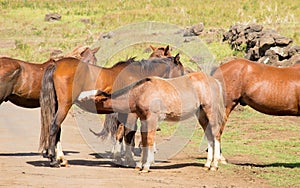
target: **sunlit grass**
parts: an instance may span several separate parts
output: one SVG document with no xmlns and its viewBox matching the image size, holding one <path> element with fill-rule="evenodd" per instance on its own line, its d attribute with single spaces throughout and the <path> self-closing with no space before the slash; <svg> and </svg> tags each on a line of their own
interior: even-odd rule
<svg viewBox="0 0 300 188">
<path fill-rule="evenodd" d="M 49 57 L 49 53 L 40 53 L 45 49 L 61 48 L 64 51 L 69 51 L 78 45 L 91 44 L 96 40 L 99 33 L 110 31 L 130 23 L 149 21 L 157 21 L 175 24 L 184 27 L 203 22 L 206 29 L 213 28 L 222 28 L 226 30 L 233 24 L 239 22 L 243 23 L 256 22 L 264 25 L 265 28 L 271 28 L 277 30 L 282 34 L 292 38 L 299 45 L 299 28 L 300 18 L 296 15 L 300 15 L 300 3 L 293 1 L 270 0 L 266 1 L 222 1 L 218 0 L 214 1 L 201 1 L 201 3 L 186 3 L 186 1 L 180 0 L 176 1 L 170 0 L 163 1 L 159 0 L 151 1 L 146 0 L 138 1 L 109 1 L 105 0 L 100 2 L 94 0 L 88 1 L 77 0 L 72 2 L 66 1 L 51 1 L 47 0 L 37 1 L 32 0 L 20 1 L 16 1 L 0 0 L 0 12 L 2 15 L 0 19 L 1 28 L 0 30 L 1 38 L 6 39 L 8 38 L 18 40 L 31 46 L 28 52 L 21 53 L 22 49 L 1 49 L 1 53 L 36 62 L 45 60 Z M 208 45 L 218 61 L 229 56 L 243 56 L 230 50 L 229 46 L 216 42 Z M 62 15 L 62 19 L 57 22 L 44 22 L 44 16 L 48 13 L 58 13 Z M 89 19 L 89 23 L 82 23 L 80 19 Z M 131 54 L 139 56 L 141 52 L 133 52 L 137 54 Z M 219 37 L 216 41 L 220 41 L 222 36 L 216 36 Z"/>
</svg>

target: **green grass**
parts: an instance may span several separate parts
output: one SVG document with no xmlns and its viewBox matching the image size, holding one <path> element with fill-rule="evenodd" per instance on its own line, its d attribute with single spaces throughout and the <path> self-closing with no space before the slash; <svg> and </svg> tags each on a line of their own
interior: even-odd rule
<svg viewBox="0 0 300 188">
<path fill-rule="evenodd" d="M 150 1 L 143 0 L 138 2 L 134 1 L 109 1 L 105 0 L 100 3 L 94 0 L 90 1 L 77 0 L 72 2 L 66 1 L 52 1 L 48 0 L 36 1 L 30 0 L 18 1 L 0 0 L 0 10 L 1 16 L 0 21 L 1 27 L 0 31 L 1 39 L 13 39 L 30 46 L 30 49 L 0 49 L 0 54 L 7 55 L 26 60 L 35 62 L 46 61 L 49 57 L 49 50 L 58 48 L 66 52 L 70 51 L 78 45 L 93 44 L 101 32 L 105 32 L 110 31 L 130 23 L 149 21 L 156 21 L 170 23 L 185 27 L 202 22 L 204 23 L 206 29 L 213 28 L 222 28 L 226 30 L 233 24 L 239 22 L 246 23 L 254 21 L 261 24 L 266 28 L 272 28 L 285 35 L 292 38 L 296 44 L 300 44 L 299 27 L 300 19 L 298 15 L 300 14 L 300 3 L 292 0 L 244 1 L 240 0 L 227 2 L 219 0 L 213 1 L 204 1 L 192 3 L 187 3 L 183 0 L 174 1 L 168 0 L 164 1 L 160 0 Z M 241 54 L 231 51 L 228 45 L 215 42 L 207 45 L 213 53 L 218 61 L 226 57 L 235 55 L 242 56 Z M 53 11 L 62 15 L 62 19 L 57 22 L 44 22 L 44 15 Z M 79 19 L 89 19 L 90 23 L 83 23 Z M 140 52 L 134 51 L 135 54 L 128 54 L 139 56 Z M 217 42 L 221 40 L 221 36 L 218 36 Z"/>
<path fill-rule="evenodd" d="M 270 116 L 259 113 L 248 107 L 241 112 L 233 112 L 230 117 L 228 123 L 226 124 L 225 131 L 222 138 L 222 147 L 224 155 L 229 159 L 238 156 L 243 155 L 246 164 L 250 158 L 252 164 L 251 173 L 268 180 L 272 185 L 277 186 L 291 187 L 300 185 L 300 157 L 299 159 L 300 145 L 299 134 L 297 133 L 299 129 L 299 122 L 290 121 L 280 117 Z M 239 165 L 230 165 L 228 169 L 234 169 L 239 168 Z"/>
</svg>

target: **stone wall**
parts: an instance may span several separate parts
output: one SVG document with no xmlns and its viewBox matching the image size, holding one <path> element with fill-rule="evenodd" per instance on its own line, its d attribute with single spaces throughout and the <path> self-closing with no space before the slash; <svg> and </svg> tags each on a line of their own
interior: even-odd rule
<svg viewBox="0 0 300 188">
<path fill-rule="evenodd" d="M 300 46 L 296 46 L 292 44 L 293 40 L 289 38 L 283 36 L 277 33 L 276 31 L 268 29 L 264 29 L 263 26 L 256 24 L 236 24 L 231 26 L 228 32 L 223 33 L 223 41 L 227 41 L 231 45 L 232 49 L 245 52 L 245 58 L 250 60 L 255 61 L 266 64 L 269 64 L 277 66 L 288 66 L 296 63 L 300 63 Z"/>
</svg>

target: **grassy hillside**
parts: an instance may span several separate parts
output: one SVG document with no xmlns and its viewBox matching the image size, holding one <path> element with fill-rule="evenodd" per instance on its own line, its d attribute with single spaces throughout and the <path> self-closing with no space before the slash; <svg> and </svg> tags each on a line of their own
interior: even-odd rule
<svg viewBox="0 0 300 188">
<path fill-rule="evenodd" d="M 296 44 L 300 44 L 300 36 L 299 32 L 300 22 L 300 2 L 290 0 L 286 1 L 281 0 L 273 1 L 246 1 L 242 0 L 232 1 L 209 1 L 205 0 L 201 1 L 169 0 L 160 0 L 124 1 L 120 0 L 116 1 L 84 1 L 80 0 L 70 1 L 53 1 L 47 0 L 35 1 L 29 0 L 19 1 L 0 0 L 0 11 L 1 15 L 0 20 L 0 40 L 8 43 L 15 42 L 15 47 L 0 48 L 0 55 L 6 55 L 30 61 L 38 62 L 45 61 L 49 56 L 50 51 L 54 49 L 60 49 L 66 53 L 78 45 L 91 45 L 96 41 L 101 33 L 110 31 L 130 23 L 149 21 L 157 21 L 175 24 L 184 27 L 203 22 L 206 30 L 213 28 L 222 28 L 226 31 L 233 24 L 239 22 L 243 23 L 254 22 L 261 24 L 266 28 L 273 28 L 283 35 L 294 39 Z M 213 43 L 207 44 L 218 60 L 234 54 L 227 45 L 220 42 L 222 35 L 216 35 Z M 58 13 L 62 15 L 62 20 L 55 22 L 45 22 L 44 19 L 46 13 Z"/>
</svg>

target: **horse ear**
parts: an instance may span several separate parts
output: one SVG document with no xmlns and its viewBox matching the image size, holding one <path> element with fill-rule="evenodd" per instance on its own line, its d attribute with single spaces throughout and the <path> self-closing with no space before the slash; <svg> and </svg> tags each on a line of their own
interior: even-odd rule
<svg viewBox="0 0 300 188">
<path fill-rule="evenodd" d="M 169 45 L 167 45 L 164 51 L 164 55 L 167 56 L 169 53 L 168 54 L 169 50 Z"/>
<path fill-rule="evenodd" d="M 100 45 L 99 47 L 92 49 L 92 53 L 94 54 L 97 53 L 100 48 Z"/>
<path fill-rule="evenodd" d="M 180 57 L 179 53 L 175 56 L 174 61 L 174 63 L 177 64 L 181 63 L 180 62 Z"/>
<path fill-rule="evenodd" d="M 153 51 L 157 50 L 156 49 L 154 46 L 150 45 L 150 47 L 152 50 Z"/>
</svg>

